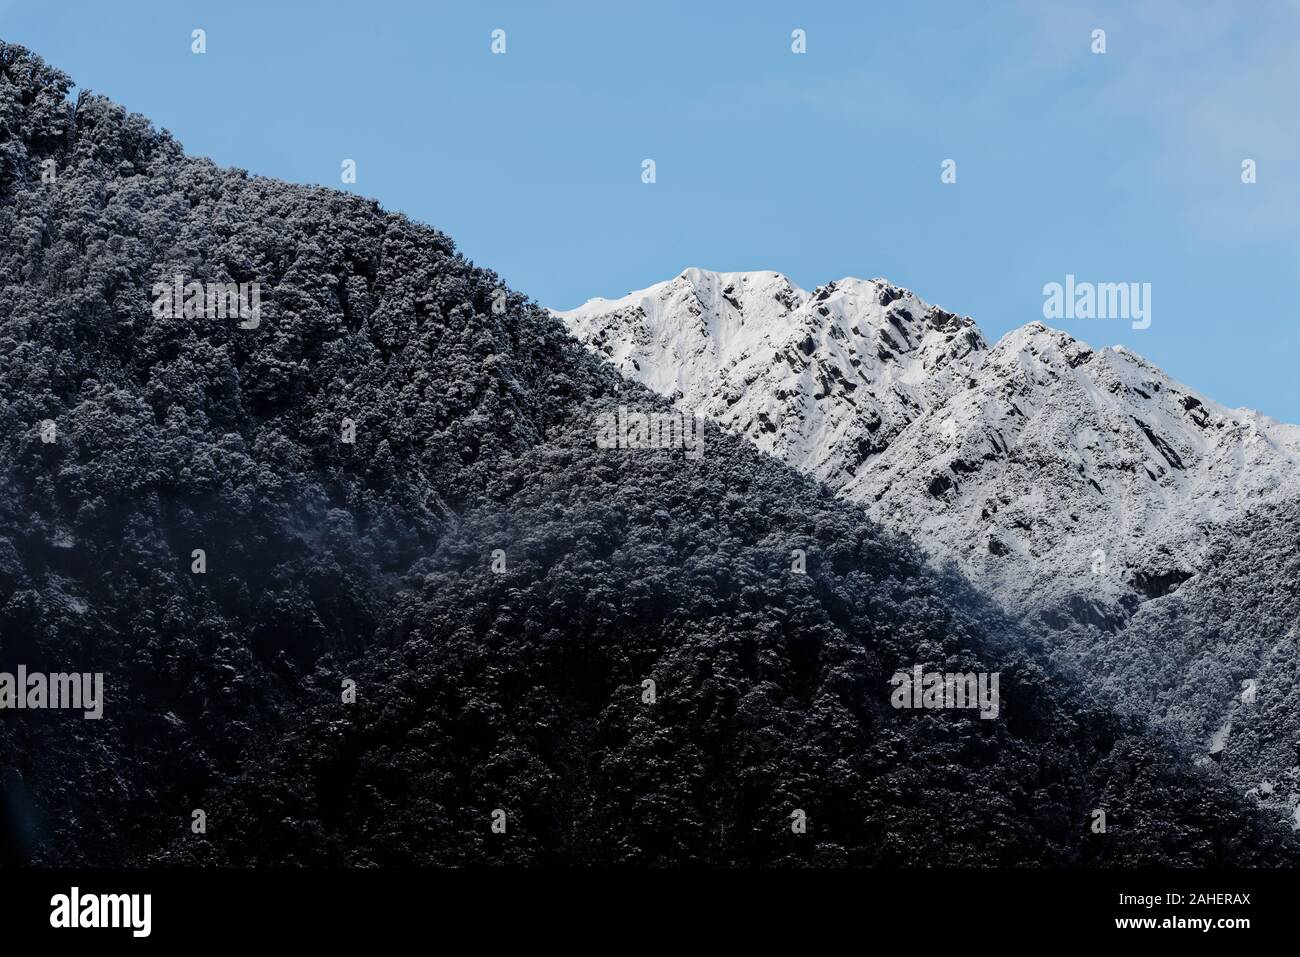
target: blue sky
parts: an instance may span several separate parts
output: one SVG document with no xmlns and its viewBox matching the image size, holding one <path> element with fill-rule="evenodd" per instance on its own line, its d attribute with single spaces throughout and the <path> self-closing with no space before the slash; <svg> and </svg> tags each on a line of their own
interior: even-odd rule
<svg viewBox="0 0 1300 957">
<path fill-rule="evenodd" d="M 808 288 L 841 276 L 887 277 L 942 307 L 973 316 L 992 339 L 1042 315 L 1043 285 L 1073 274 L 1083 281 L 1152 283 L 1152 325 L 1141 331 L 1118 319 L 1053 322 L 1096 346 L 1122 343 L 1218 401 L 1300 423 L 1296 367 L 1300 289 L 1300 3 L 1096 2 L 741 2 L 563 3 L 224 2 L 0 0 L 0 38 L 27 45 L 84 87 L 109 96 L 171 131 L 192 152 L 260 174 L 354 190 L 448 232 L 467 255 L 545 305 L 569 309 L 592 295 L 618 296 L 696 266 L 720 270 L 774 269 Z M 338 175 L 343 158 L 357 160 L 358 182 L 343 188 Z M 491 31 L 506 30 L 507 54 L 491 54 Z M 207 54 L 190 53 L 194 28 L 207 31 Z M 1091 31 L 1106 30 L 1107 53 L 1090 53 Z M 957 162 L 957 183 L 940 183 L 941 162 Z M 1258 183 L 1240 182 L 1245 158 L 1257 162 Z M 807 54 L 790 52 L 795 28 L 807 33 Z M 640 181 L 645 158 L 657 162 L 657 183 Z"/>
</svg>

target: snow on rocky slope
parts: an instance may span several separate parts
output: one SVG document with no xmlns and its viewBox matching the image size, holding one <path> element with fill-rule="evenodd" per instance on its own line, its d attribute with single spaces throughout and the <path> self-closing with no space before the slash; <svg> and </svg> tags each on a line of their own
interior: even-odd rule
<svg viewBox="0 0 1300 957">
<path fill-rule="evenodd" d="M 675 278 L 616 300 L 594 299 L 572 311 L 555 313 L 579 340 L 649 387 L 718 422 L 866 506 L 876 519 L 910 535 L 1001 599 L 1008 609 L 1056 629 L 1082 624 L 1114 631 L 1142 601 L 1167 594 L 1200 569 L 1210 530 L 1259 503 L 1299 492 L 1300 430 L 1251 411 L 1227 409 L 1166 376 L 1160 369 L 1120 347 L 1096 350 L 1064 333 L 1032 321 L 990 347 L 973 321 L 939 309 L 884 280 L 840 279 L 808 293 L 774 272 L 719 273 L 690 268 Z"/>
<path fill-rule="evenodd" d="M 879 280 L 848 279 L 807 292 L 774 272 L 718 273 L 689 268 L 676 278 L 618 300 L 593 299 L 575 311 L 556 313 L 577 337 L 628 375 L 754 441 L 759 447 L 840 489 L 866 464 L 891 445 L 905 428 L 965 382 L 968 372 L 987 345 L 973 322 L 929 306 L 910 293 Z"/>
</svg>

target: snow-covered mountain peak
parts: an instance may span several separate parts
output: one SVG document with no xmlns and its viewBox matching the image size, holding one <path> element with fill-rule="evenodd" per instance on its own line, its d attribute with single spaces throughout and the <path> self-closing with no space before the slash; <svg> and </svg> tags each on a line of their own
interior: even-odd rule
<svg viewBox="0 0 1300 957">
<path fill-rule="evenodd" d="M 691 267 L 673 279 L 615 300 L 590 300 L 578 309 L 555 313 L 581 341 L 610 360 L 626 374 L 745 435 L 766 450 L 831 483 L 840 484 L 886 447 L 904 427 L 958 386 L 987 344 L 972 321 L 940 310 L 885 280 L 845 278 L 805 291 L 776 272 L 715 272 Z"/>
<path fill-rule="evenodd" d="M 1102 624 L 1125 594 L 1147 598 L 1160 595 L 1197 571 L 1211 528 L 1278 494 L 1298 494 L 1300 428 L 1225 408 L 1176 381 L 1132 351 L 1106 348 L 1099 351 L 1063 332 L 1035 322 L 1007 333 L 972 372 L 968 387 L 953 394 L 934 414 L 906 431 L 864 471 L 842 487 L 842 494 L 864 502 L 881 519 L 958 561 L 964 571 L 1018 609 L 1043 604 L 1045 595 L 1082 588 L 1091 597 L 1068 599 L 1075 613 Z"/>
<path fill-rule="evenodd" d="M 1058 604 L 1074 619 L 1110 626 L 1141 600 L 1164 594 L 1198 570 L 1211 528 L 1268 499 L 1300 493 L 1300 429 L 1246 410 L 1230 410 L 1170 378 L 1154 364 L 1119 345 L 1100 349 L 1037 320 L 1012 330 L 991 348 L 973 321 L 939 309 L 884 279 L 840 279 L 806 292 L 776 272 L 719 273 L 690 268 L 675 278 L 616 300 L 593 300 L 560 316 L 576 337 L 646 385 L 711 418 L 866 506 L 881 521 L 908 533 L 1019 610 Z"/>
</svg>

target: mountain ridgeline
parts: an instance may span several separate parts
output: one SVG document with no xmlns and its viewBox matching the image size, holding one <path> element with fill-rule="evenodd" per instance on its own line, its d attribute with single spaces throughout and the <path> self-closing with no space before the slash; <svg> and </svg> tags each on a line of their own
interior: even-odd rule
<svg viewBox="0 0 1300 957">
<path fill-rule="evenodd" d="M 573 311 L 556 313 L 583 342 L 625 374 L 723 425 L 863 506 L 881 523 L 909 535 L 996 596 L 1013 614 L 1056 632 L 1078 623 L 1114 632 L 1142 602 L 1168 594 L 1201 569 L 1213 529 L 1264 502 L 1300 498 L 1300 429 L 1247 410 L 1230 410 L 1177 382 L 1122 346 L 1097 350 L 1065 333 L 1032 321 L 990 346 L 971 319 L 947 312 L 884 280 L 842 279 L 806 292 L 774 272 L 719 273 L 689 268 L 677 277 L 615 300 L 593 299 Z"/>
<path fill-rule="evenodd" d="M 448 237 L 349 194 L 270 181 L 187 156 L 170 136 L 98 95 L 68 96 L 70 79 L 22 48 L 0 42 L 0 672 L 103 673 L 103 718 L 48 707 L 0 711 L 0 860 L 7 864 L 471 865 L 492 864 L 940 865 L 1279 864 L 1300 860 L 1292 832 L 1120 715 L 1088 706 L 1032 640 L 958 577 L 929 570 L 920 551 L 823 485 L 709 424 L 701 458 L 676 449 L 599 448 L 595 421 L 617 406 L 668 413 L 669 401 L 624 378 L 569 336 L 562 323 L 456 253 Z M 891 708 L 891 675 L 913 669 L 1000 674 L 1000 704 L 995 721 L 967 710 Z M 158 309 L 156 287 L 190 282 L 260 288 L 258 321 Z"/>
</svg>

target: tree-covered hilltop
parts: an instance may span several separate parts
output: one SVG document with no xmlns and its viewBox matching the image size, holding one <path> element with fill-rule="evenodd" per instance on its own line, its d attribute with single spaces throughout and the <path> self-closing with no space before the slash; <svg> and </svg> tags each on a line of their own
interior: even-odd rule
<svg viewBox="0 0 1300 957">
<path fill-rule="evenodd" d="M 1036 650 L 959 582 L 927 571 L 917 551 L 867 523 L 860 510 L 712 428 L 700 461 L 676 452 L 597 449 L 594 417 L 617 404 L 668 409 L 600 364 L 544 312 L 456 254 L 447 237 L 351 195 L 261 179 L 185 156 L 172 138 L 99 96 L 66 97 L 70 80 L 18 46 L 0 44 L 0 670 L 105 672 L 103 720 L 53 710 L 0 713 L 0 858 L 9 863 L 766 863 L 933 864 L 1173 862 L 1253 864 L 1295 859 L 1291 835 L 1114 718 L 1078 708 L 1070 686 L 1038 666 Z M 889 675 L 918 663 L 932 670 L 1001 671 L 1001 716 L 990 721 L 962 711 L 896 711 L 888 706 Z M 202 283 L 260 283 L 260 323 L 155 314 L 153 287 L 178 275 Z M 1089 830 L 1095 808 L 1108 813 L 1107 834 Z M 791 831 L 794 810 L 807 813 L 807 834 Z M 806 574 L 792 570 L 793 550 L 807 552 Z M 191 831 L 194 810 L 206 812 L 206 834 Z"/>
</svg>

